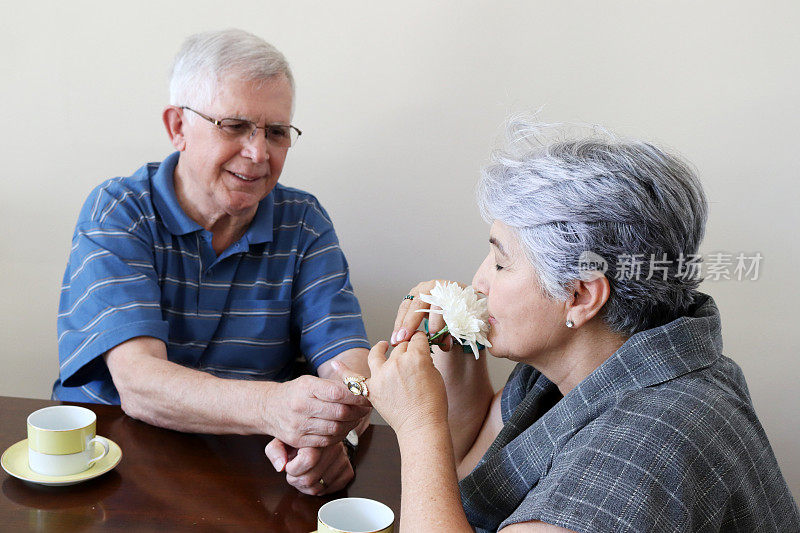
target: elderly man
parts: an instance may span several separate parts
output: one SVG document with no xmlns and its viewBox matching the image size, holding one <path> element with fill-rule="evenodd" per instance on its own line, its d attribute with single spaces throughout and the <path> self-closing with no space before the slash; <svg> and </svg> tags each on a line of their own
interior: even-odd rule
<svg viewBox="0 0 800 533">
<path fill-rule="evenodd" d="M 84 402 L 119 403 L 128 415 L 152 424 L 181 431 L 274 435 L 265 452 L 295 487 L 316 495 L 341 489 L 354 476 L 341 440 L 353 429 L 366 427 L 370 407 L 366 401 L 349 393 L 331 367 L 335 359 L 366 372 L 367 341 L 358 304 L 349 281 L 348 268 L 328 214 L 311 194 L 277 184 L 289 149 L 301 133 L 291 122 L 294 100 L 293 76 L 283 55 L 268 43 L 243 31 L 233 30 L 190 36 L 175 59 L 170 82 L 170 102 L 162 118 L 175 152 L 162 162 L 144 165 L 130 177 L 108 180 L 92 192 L 80 213 L 64 278 L 58 320 L 60 375 L 53 388 L 53 399 Z M 319 377 L 291 375 L 297 355 L 302 355 Z"/>
</svg>

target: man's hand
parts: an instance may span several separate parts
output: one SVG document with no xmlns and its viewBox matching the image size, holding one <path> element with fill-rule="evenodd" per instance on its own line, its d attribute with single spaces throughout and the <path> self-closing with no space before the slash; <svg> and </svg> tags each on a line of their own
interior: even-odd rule
<svg viewBox="0 0 800 533">
<path fill-rule="evenodd" d="M 340 442 L 350 430 L 356 427 L 363 417 L 367 416 L 371 408 L 369 402 L 363 397 L 353 395 L 342 382 L 328 380 L 306 375 L 275 387 L 264 410 L 265 421 L 270 433 L 284 443 L 295 448 L 326 447 Z"/>
<path fill-rule="evenodd" d="M 321 495 L 338 491 L 344 488 L 354 478 L 354 472 L 348 458 L 344 445 L 340 442 L 323 448 L 305 447 L 297 449 L 286 445 L 275 437 L 265 448 L 265 454 L 277 472 L 285 471 L 287 482 L 301 492 L 311 495 Z"/>
</svg>

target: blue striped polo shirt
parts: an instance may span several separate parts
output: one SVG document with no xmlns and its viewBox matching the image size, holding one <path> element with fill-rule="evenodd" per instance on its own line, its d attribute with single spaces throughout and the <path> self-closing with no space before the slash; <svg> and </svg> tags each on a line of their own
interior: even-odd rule
<svg viewBox="0 0 800 533">
<path fill-rule="evenodd" d="M 217 256 L 211 245 L 212 234 L 188 217 L 178 203 L 173 184 L 173 172 L 180 156 L 177 151 L 160 163 L 150 163 L 140 168 L 133 176 L 108 180 L 91 192 L 78 217 L 62 287 L 57 324 L 60 374 L 53 388 L 53 399 L 118 404 L 120 400 L 102 355 L 120 343 L 138 336 L 151 336 L 166 342 L 169 361 L 224 378 L 282 381 L 290 378 L 295 359 L 302 355 L 315 371 L 324 362 L 350 348 L 369 348 L 359 306 L 350 282 L 347 263 L 328 215 L 313 195 L 279 184 L 260 203 L 256 214 L 244 236 Z"/>
</svg>

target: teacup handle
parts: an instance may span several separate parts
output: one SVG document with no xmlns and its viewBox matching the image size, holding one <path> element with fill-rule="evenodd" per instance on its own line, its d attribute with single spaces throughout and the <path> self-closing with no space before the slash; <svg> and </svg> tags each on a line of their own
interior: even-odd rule
<svg viewBox="0 0 800 533">
<path fill-rule="evenodd" d="M 88 445 L 91 446 L 96 442 L 102 445 L 103 451 L 100 455 L 91 459 L 87 464 L 91 467 L 95 463 L 100 460 L 108 454 L 109 450 L 108 440 L 101 436 L 97 436 L 89 441 Z"/>
</svg>

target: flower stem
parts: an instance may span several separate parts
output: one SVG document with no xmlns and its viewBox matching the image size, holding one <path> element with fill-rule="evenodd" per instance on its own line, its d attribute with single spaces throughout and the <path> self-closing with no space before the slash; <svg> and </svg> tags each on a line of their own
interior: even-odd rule
<svg viewBox="0 0 800 533">
<path fill-rule="evenodd" d="M 445 326 L 444 328 L 435 334 L 431 336 L 429 336 L 429 346 L 431 346 L 435 344 L 439 344 L 436 341 L 443 337 L 445 335 L 449 332 L 449 330 L 448 326 Z"/>
</svg>

